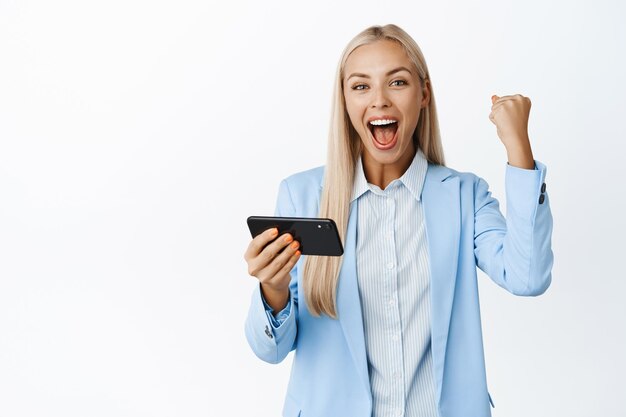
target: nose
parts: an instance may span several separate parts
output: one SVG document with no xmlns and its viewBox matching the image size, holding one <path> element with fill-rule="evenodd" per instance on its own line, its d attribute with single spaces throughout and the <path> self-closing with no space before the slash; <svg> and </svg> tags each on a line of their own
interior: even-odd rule
<svg viewBox="0 0 626 417">
<path fill-rule="evenodd" d="M 374 90 L 374 94 L 372 95 L 371 108 L 377 108 L 390 107 L 391 103 L 387 94 L 387 91 L 383 88 L 378 88 Z"/>
</svg>

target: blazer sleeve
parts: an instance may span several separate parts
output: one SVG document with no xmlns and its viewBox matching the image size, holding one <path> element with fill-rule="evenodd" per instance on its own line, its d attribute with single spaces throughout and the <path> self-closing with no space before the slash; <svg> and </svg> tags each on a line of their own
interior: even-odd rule
<svg viewBox="0 0 626 417">
<path fill-rule="evenodd" d="M 267 363 L 280 363 L 291 350 L 295 349 L 296 341 L 298 308 L 297 297 L 297 274 L 302 260 L 302 256 L 291 270 L 289 310 L 285 309 L 288 315 L 278 322 L 271 319 L 263 301 L 259 283 L 253 291 L 251 302 L 245 324 L 245 336 L 255 355 Z M 296 215 L 294 205 L 292 201 L 287 180 L 283 179 L 280 184 L 275 211 L 275 215 L 288 217 Z"/>
<path fill-rule="evenodd" d="M 507 164 L 505 178 L 507 210 L 506 220 L 501 214 L 497 200 L 491 196 L 486 181 L 478 176 L 475 185 L 475 207 L 474 252 L 477 266 L 489 276 L 493 281 L 513 294 L 527 296 L 535 296 L 544 293 L 551 283 L 551 273 L 553 262 L 553 253 L 551 247 L 551 239 L 553 223 L 545 182 L 546 166 L 539 161 L 535 161 L 535 170 L 518 168 Z"/>
</svg>

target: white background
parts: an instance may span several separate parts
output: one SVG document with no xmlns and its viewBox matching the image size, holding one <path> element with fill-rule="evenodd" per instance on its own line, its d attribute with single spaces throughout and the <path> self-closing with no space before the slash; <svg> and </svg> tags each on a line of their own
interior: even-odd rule
<svg viewBox="0 0 626 417">
<path fill-rule="evenodd" d="M 347 1 L 342 3 L 161 1 L 0 1 L 0 416 L 279 416 L 293 354 L 277 366 L 257 360 L 245 340 L 243 326 L 255 280 L 248 275 L 243 255 L 250 239 L 245 220 L 248 215 L 272 215 L 280 178 L 324 163 L 333 76 L 342 49 L 353 36 L 371 24 L 397 23 L 420 44 L 430 69 L 448 167 L 474 172 L 487 180 L 504 213 L 505 151 L 489 119 L 490 95 L 524 94 L 533 100 L 529 128 L 535 158 L 549 166 L 546 181 L 554 219 L 553 248 L 555 256 L 552 287 L 539 298 L 516 297 L 479 275 L 488 383 L 495 403 L 494 416 L 622 416 L 626 346 L 624 174 L 626 87 L 624 6 L 617 1 L 562 1 L 420 2 Z"/>
</svg>

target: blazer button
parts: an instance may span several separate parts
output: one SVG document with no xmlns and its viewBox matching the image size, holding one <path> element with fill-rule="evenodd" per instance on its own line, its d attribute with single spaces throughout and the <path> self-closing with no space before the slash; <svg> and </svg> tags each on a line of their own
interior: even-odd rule
<svg viewBox="0 0 626 417">
<path fill-rule="evenodd" d="M 541 187 L 541 193 L 545 193 L 546 187 L 546 183 L 544 182 Z"/>
<path fill-rule="evenodd" d="M 543 203 L 545 199 L 545 198 L 544 194 L 541 194 L 539 198 L 539 204 L 543 204 Z"/>
</svg>

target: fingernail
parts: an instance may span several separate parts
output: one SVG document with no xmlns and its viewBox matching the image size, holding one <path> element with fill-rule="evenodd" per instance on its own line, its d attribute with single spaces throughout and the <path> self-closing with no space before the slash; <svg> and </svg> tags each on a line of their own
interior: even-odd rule
<svg viewBox="0 0 626 417">
<path fill-rule="evenodd" d="M 278 229 L 276 228 L 270 229 L 271 231 L 270 230 L 270 235 L 271 237 L 275 237 L 278 233 Z"/>
<path fill-rule="evenodd" d="M 288 243 L 292 241 L 293 239 L 291 235 L 289 234 L 288 234 L 284 237 L 284 241 Z"/>
<path fill-rule="evenodd" d="M 294 241 L 291 245 L 292 250 L 293 249 L 295 249 L 299 246 L 299 242 L 298 241 Z"/>
<path fill-rule="evenodd" d="M 299 250 L 295 252 L 296 257 L 297 256 L 300 256 L 301 252 L 301 250 L 300 252 Z"/>
</svg>

